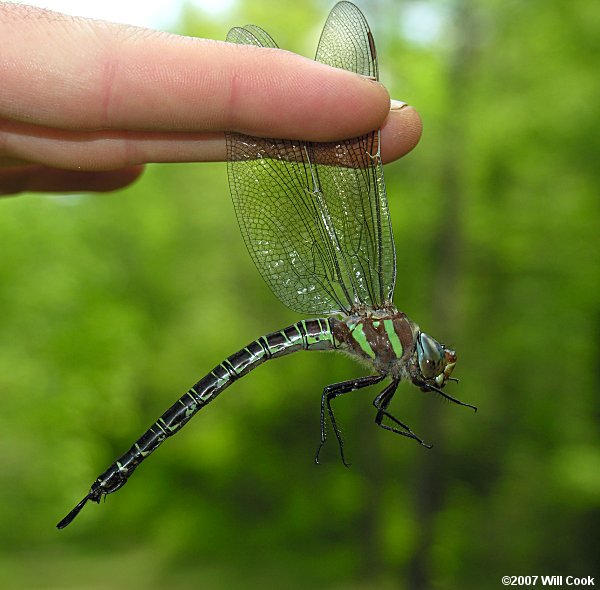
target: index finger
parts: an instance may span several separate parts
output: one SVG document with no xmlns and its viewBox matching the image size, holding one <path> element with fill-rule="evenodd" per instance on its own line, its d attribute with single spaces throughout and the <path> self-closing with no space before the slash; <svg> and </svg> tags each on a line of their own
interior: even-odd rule
<svg viewBox="0 0 600 590">
<path fill-rule="evenodd" d="M 384 86 L 352 73 L 330 67 L 285 51 L 184 37 L 128 26 L 78 18 L 30 7 L 1 3 L 0 8 L 0 74 L 3 90 L 0 96 L 0 117 L 42 126 L 73 130 L 107 129 L 149 131 L 235 131 L 255 135 L 325 141 L 360 135 L 380 126 L 389 112 L 389 97 Z"/>
</svg>

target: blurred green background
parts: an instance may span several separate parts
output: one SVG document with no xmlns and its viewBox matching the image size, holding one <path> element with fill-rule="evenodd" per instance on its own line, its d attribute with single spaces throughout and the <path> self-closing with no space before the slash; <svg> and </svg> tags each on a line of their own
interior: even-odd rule
<svg viewBox="0 0 600 590">
<path fill-rule="evenodd" d="M 256 337 L 300 319 L 272 296 L 245 251 L 228 193 L 225 164 L 152 165 L 136 185 L 112 195 L 24 196 L 0 202 L 0 584 L 3 588 L 94 589 L 222 588 L 433 589 L 499 588 L 501 575 L 597 575 L 600 510 L 599 384 L 600 380 L 600 118 L 599 113 L 600 3 L 508 0 L 405 2 L 360 1 L 377 41 L 382 79 L 393 96 L 417 106 L 425 123 L 422 143 L 410 156 L 385 168 L 398 252 L 397 306 L 435 337 L 457 348 L 459 356 L 452 393 L 480 407 L 477 414 L 423 394 L 408 384 L 402 385 L 391 409 L 435 448 L 429 451 L 374 426 L 374 388 L 341 398 L 336 405 L 353 468 L 342 467 L 334 441 L 327 446 L 320 467 L 312 462 L 319 438 L 319 399 L 324 385 L 363 374 L 364 369 L 340 355 L 302 353 L 265 365 L 231 388 L 142 466 L 126 487 L 99 506 L 89 505 L 69 528 L 59 532 L 54 525 L 85 494 L 91 482 L 185 390 L 220 361 Z M 312 56 L 331 2 L 241 1 L 217 16 L 188 5 L 181 17 L 180 33 L 222 39 L 230 26 L 253 22 L 266 28 L 282 47 Z"/>
</svg>

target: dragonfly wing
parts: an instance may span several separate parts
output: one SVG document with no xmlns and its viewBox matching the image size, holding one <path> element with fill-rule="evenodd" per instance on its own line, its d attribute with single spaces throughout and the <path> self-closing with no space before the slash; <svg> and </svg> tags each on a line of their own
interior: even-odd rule
<svg viewBox="0 0 600 590">
<path fill-rule="evenodd" d="M 323 28 L 316 55 L 316 61 L 363 75 L 371 77 L 378 80 L 378 70 L 376 50 L 372 34 L 363 14 L 355 5 L 349 2 L 342 1 L 336 4 L 330 13 Z"/>
<path fill-rule="evenodd" d="M 378 308 L 392 301 L 395 282 L 396 268 L 395 247 L 380 154 L 380 131 L 374 131 L 361 137 L 339 142 L 329 153 L 337 155 L 337 166 L 318 166 L 322 190 L 344 255 L 348 260 L 356 294 L 360 302 Z M 316 60 L 329 65 L 378 79 L 377 55 L 373 37 L 365 18 L 359 9 L 349 2 L 339 2 L 332 10 L 325 24 L 317 49 Z M 313 144 L 317 150 L 328 149 L 321 144 Z M 317 156 L 315 161 L 320 162 L 322 158 Z"/>
<path fill-rule="evenodd" d="M 296 311 L 306 313 L 329 313 L 345 311 L 362 304 L 380 308 L 390 299 L 393 288 L 394 252 L 380 161 L 378 133 L 374 132 L 363 137 L 336 143 L 316 143 L 260 138 L 232 133 L 227 134 L 229 180 L 233 200 L 241 231 L 249 251 L 263 278 L 282 302 Z M 364 18 L 359 11 L 339 12 L 347 3 L 341 3 L 334 7 L 322 35 L 317 56 L 320 61 L 362 73 L 368 68 L 368 75 L 376 75 L 374 45 Z M 263 46 L 277 47 L 271 38 L 259 27 L 248 26 L 230 31 L 227 41 Z"/>
<path fill-rule="evenodd" d="M 239 44 L 260 46 L 264 47 L 277 48 L 278 46 L 266 31 L 255 25 L 247 25 L 243 27 L 233 27 L 228 33 L 226 40 L 228 42 Z"/>
<path fill-rule="evenodd" d="M 330 244 L 317 208 L 314 203 L 312 178 L 305 145 L 300 142 L 260 138 L 227 132 L 228 172 L 232 197 L 241 231 L 251 256 L 263 278 L 282 302 L 294 310 L 305 313 L 330 313 L 349 307 L 348 302 L 341 299 L 334 266 L 335 254 L 326 251 Z M 265 31 L 254 25 L 232 28 L 227 35 L 227 42 L 277 48 L 276 43 Z"/>
</svg>

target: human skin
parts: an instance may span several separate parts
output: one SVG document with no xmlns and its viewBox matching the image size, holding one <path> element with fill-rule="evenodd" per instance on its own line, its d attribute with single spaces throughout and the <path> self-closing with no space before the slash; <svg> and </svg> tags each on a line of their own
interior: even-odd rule
<svg viewBox="0 0 600 590">
<path fill-rule="evenodd" d="M 140 175 L 144 164 L 154 162 L 222 161 L 226 159 L 225 131 L 235 131 L 256 136 L 290 138 L 311 141 L 330 141 L 353 137 L 381 127 L 381 150 L 383 162 L 394 161 L 414 148 L 421 136 L 421 121 L 413 107 L 398 105 L 390 109 L 390 98 L 384 86 L 367 78 L 321 64 L 286 51 L 179 36 L 135 27 L 75 17 L 27 6 L 0 3 L 0 195 L 17 194 L 24 191 L 108 191 L 128 185 Z"/>
</svg>

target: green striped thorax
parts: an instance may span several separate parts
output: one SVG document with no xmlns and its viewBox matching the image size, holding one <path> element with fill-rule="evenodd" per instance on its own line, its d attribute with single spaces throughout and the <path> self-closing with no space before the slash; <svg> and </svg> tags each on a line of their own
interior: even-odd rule
<svg viewBox="0 0 600 590">
<path fill-rule="evenodd" d="M 419 329 L 405 314 L 394 310 L 372 310 L 369 315 L 360 314 L 348 316 L 341 321 L 333 319 L 332 326 L 336 348 L 343 350 L 376 368 L 380 373 L 389 374 L 396 378 L 402 378 L 408 375 L 406 370 L 410 360 L 414 355 Z"/>
</svg>

